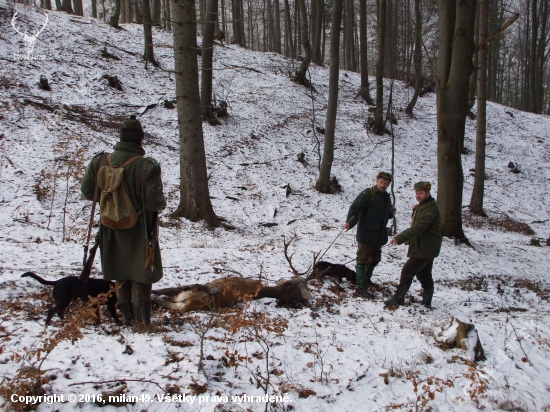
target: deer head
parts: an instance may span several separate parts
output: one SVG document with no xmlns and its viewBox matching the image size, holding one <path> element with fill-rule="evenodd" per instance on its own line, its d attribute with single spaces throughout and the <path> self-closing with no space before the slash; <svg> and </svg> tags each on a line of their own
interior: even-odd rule
<svg viewBox="0 0 550 412">
<path fill-rule="evenodd" d="M 33 31 L 31 35 L 27 34 L 27 30 L 21 32 L 19 27 L 16 26 L 16 21 L 18 16 L 18 12 L 15 12 L 12 19 L 12 26 L 16 32 L 22 36 L 26 45 L 27 57 L 28 59 L 33 52 L 35 43 L 39 34 L 44 30 L 47 25 L 49 21 L 48 14 L 45 14 L 45 22 L 41 28 Z"/>
</svg>

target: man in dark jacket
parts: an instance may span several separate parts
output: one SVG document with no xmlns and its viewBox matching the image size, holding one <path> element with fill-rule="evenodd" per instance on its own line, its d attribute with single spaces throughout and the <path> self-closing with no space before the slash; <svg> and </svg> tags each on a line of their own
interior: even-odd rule
<svg viewBox="0 0 550 412">
<path fill-rule="evenodd" d="M 423 304 L 430 309 L 434 290 L 434 284 L 432 276 L 433 259 L 439 255 L 442 242 L 440 210 L 435 200 L 430 194 L 431 186 L 430 182 L 419 182 L 414 185 L 416 193 L 416 199 L 419 203 L 413 206 L 413 214 L 411 227 L 399 234 L 390 241 L 390 245 L 397 245 L 405 243 L 409 245 L 408 254 L 409 258 L 402 270 L 400 283 L 393 297 L 385 302 L 385 306 L 403 305 L 405 297 L 416 275 L 423 288 Z"/>
<path fill-rule="evenodd" d="M 100 223 L 99 229 L 101 260 L 104 279 L 116 281 L 118 304 L 128 326 L 135 322 L 150 324 L 152 284 L 160 280 L 163 274 L 160 249 L 155 247 L 153 275 L 145 271 L 147 245 L 149 241 L 148 237 L 154 224 L 154 213 L 164 209 L 166 205 L 161 178 L 161 167 L 154 159 L 142 157 L 146 153 L 142 147 L 144 135 L 141 123 L 133 116 L 126 119 L 120 130 L 120 141 L 116 143 L 109 159 L 113 166 L 122 166 L 126 161 L 136 158 L 123 167 L 123 178 L 128 188 L 132 204 L 139 217 L 134 226 L 126 229 L 114 229 Z M 92 160 L 81 183 L 81 191 L 86 199 L 93 200 L 96 177 L 100 168 L 99 161 L 103 154 L 98 154 Z M 104 160 L 103 165 L 108 165 L 108 161 Z M 142 183 L 145 175 L 145 184 Z"/>
<path fill-rule="evenodd" d="M 394 208 L 391 204 L 390 196 L 386 191 L 392 179 L 392 174 L 385 172 L 379 172 L 376 179 L 376 185 L 362 191 L 354 201 L 349 209 L 344 229 L 349 230 L 357 224 L 357 239 L 358 243 L 356 273 L 356 280 L 357 286 L 356 295 L 371 299 L 375 296 L 366 290 L 366 284 L 373 285 L 371 279 L 375 267 L 381 260 L 381 247 L 389 241 L 386 226 L 388 221 L 393 215 Z"/>
</svg>

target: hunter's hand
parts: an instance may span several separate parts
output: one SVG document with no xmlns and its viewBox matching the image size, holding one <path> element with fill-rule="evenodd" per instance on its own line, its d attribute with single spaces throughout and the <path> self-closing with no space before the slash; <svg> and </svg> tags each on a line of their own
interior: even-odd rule
<svg viewBox="0 0 550 412">
<path fill-rule="evenodd" d="M 398 244 L 396 239 L 394 238 L 393 237 L 389 243 L 389 244 L 393 246 L 397 246 Z"/>
<path fill-rule="evenodd" d="M 416 204 L 412 206 L 413 213 L 417 208 L 418 208 L 419 204 Z"/>
<path fill-rule="evenodd" d="M 393 212 L 395 215 L 396 209 L 396 208 L 393 204 L 391 207 L 392 214 Z"/>
<path fill-rule="evenodd" d="M 344 224 L 344 228 L 347 232 L 350 228 L 350 226 L 349 222 L 347 222 Z"/>
</svg>

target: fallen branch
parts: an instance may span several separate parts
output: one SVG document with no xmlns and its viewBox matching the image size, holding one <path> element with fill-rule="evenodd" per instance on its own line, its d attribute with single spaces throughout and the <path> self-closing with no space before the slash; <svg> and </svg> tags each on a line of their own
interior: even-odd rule
<svg viewBox="0 0 550 412">
<path fill-rule="evenodd" d="M 256 69 L 244 66 L 240 66 L 222 63 L 222 65 L 226 67 L 235 68 L 244 69 L 256 72 L 262 74 L 263 74 L 262 72 Z"/>
<path fill-rule="evenodd" d="M 139 379 L 126 379 L 122 378 L 122 379 L 109 380 L 103 381 L 90 381 L 73 383 L 68 385 L 68 386 L 72 386 L 88 384 L 99 384 L 114 383 L 121 382 L 119 383 L 132 382 L 137 382 L 150 383 L 155 385 L 159 388 L 164 392 L 165 392 L 165 388 L 161 387 L 157 382 L 151 380 Z"/>
</svg>

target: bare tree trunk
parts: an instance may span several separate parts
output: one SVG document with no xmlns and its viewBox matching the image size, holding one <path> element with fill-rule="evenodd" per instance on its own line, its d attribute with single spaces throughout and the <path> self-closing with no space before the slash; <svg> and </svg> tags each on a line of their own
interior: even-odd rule
<svg viewBox="0 0 550 412">
<path fill-rule="evenodd" d="M 193 221 L 205 220 L 209 226 L 219 226 L 219 220 L 213 210 L 209 194 L 204 143 L 200 110 L 199 77 L 198 73 L 196 32 L 196 16 L 195 3 L 185 0 L 173 0 L 172 5 L 173 18 L 175 22 L 173 27 L 176 88 L 180 149 L 180 202 L 176 211 L 177 215 Z"/>
<path fill-rule="evenodd" d="M 60 10 L 65 12 L 69 14 L 74 14 L 73 9 L 71 4 L 71 0 L 62 0 L 61 8 Z"/>
<path fill-rule="evenodd" d="M 415 81 L 415 88 L 413 96 L 410 102 L 405 110 L 405 112 L 411 116 L 413 115 L 413 110 L 418 98 L 422 85 L 422 20 L 420 8 L 420 4 L 421 0 L 415 0 L 415 48 L 414 59 Z"/>
<path fill-rule="evenodd" d="M 151 14 L 150 9 L 150 5 L 149 0 L 141 0 L 142 4 L 143 12 L 144 38 L 145 41 L 144 54 L 143 56 L 146 62 L 149 62 L 156 66 L 157 64 L 154 58 L 154 54 L 152 33 Z"/>
<path fill-rule="evenodd" d="M 531 35 L 531 45 L 530 49 L 531 53 L 530 57 L 529 76 L 529 112 L 537 113 L 536 97 L 537 89 L 536 79 L 537 61 L 537 50 L 538 28 L 538 17 L 537 13 L 538 5 L 538 0 L 531 0 L 532 4 L 531 13 L 531 24 L 532 28 Z"/>
<path fill-rule="evenodd" d="M 340 52 L 339 48 L 340 44 L 340 27 L 343 7 L 342 0 L 333 0 L 332 7 L 331 40 L 330 38 L 330 63 L 329 86 L 329 94 L 325 130 L 324 147 L 319 178 L 316 183 L 316 189 L 322 193 L 331 193 L 331 188 L 330 179 L 331 169 L 334 157 L 334 151 L 335 129 L 338 101 L 339 74 Z"/>
<path fill-rule="evenodd" d="M 282 54 L 281 39 L 281 34 L 282 34 L 281 30 L 280 13 L 280 9 L 279 0 L 274 0 L 275 27 L 274 34 L 274 51 L 279 54 Z"/>
<path fill-rule="evenodd" d="M 109 24 L 113 27 L 115 28 L 119 28 L 119 21 L 121 6 L 121 0 L 115 0 L 115 6 L 112 14 L 109 20 Z"/>
<path fill-rule="evenodd" d="M 305 0 L 297 0 L 299 3 L 301 13 L 302 29 L 302 36 L 303 46 L 305 51 L 305 55 L 303 60 L 297 72 L 294 80 L 299 83 L 309 88 L 311 85 L 306 76 L 307 71 L 311 62 L 312 56 L 311 44 L 309 40 L 308 29 L 308 22 L 306 9 Z"/>
<path fill-rule="evenodd" d="M 73 8 L 74 14 L 81 16 L 83 15 L 83 13 L 82 0 L 73 0 Z"/>
<path fill-rule="evenodd" d="M 354 71 L 355 63 L 354 32 L 354 11 L 353 0 L 345 0 L 346 14 L 345 28 L 346 34 L 346 70 Z"/>
<path fill-rule="evenodd" d="M 165 9 L 166 29 L 170 31 L 172 30 L 171 18 L 172 20 L 171 13 L 171 4 L 170 0 L 165 0 Z"/>
<path fill-rule="evenodd" d="M 486 45 L 482 45 L 479 50 L 478 55 L 478 63 L 479 67 L 478 72 L 477 126 L 476 135 L 476 149 L 475 168 L 474 183 L 471 200 L 469 206 L 472 213 L 482 216 L 486 216 L 483 209 L 485 171 L 486 128 L 486 111 L 487 89 L 487 49 Z M 488 0 L 480 0 L 479 7 L 479 45 L 488 37 Z"/>
<path fill-rule="evenodd" d="M 475 53 L 474 58 L 473 64 L 475 69 L 471 75 L 469 83 L 468 112 L 469 115 L 475 103 L 477 86 L 478 80 L 478 72 L 479 74 L 478 65 L 479 53 Z M 475 24 L 474 39 L 479 40 L 479 22 L 480 18 L 479 13 L 480 4 L 478 1 L 477 10 Z M 487 55 L 489 47 L 486 48 Z"/>
<path fill-rule="evenodd" d="M 221 14 L 222 26 L 222 30 L 224 34 L 226 37 L 226 39 L 228 34 L 227 31 L 226 23 L 225 10 L 225 0 L 221 0 Z"/>
<path fill-rule="evenodd" d="M 160 24 L 160 13 L 161 9 L 160 0 L 151 0 L 152 9 L 151 10 L 151 15 L 152 23 L 155 24 Z"/>
<path fill-rule="evenodd" d="M 97 0 L 91 0 L 92 16 L 93 18 L 97 18 Z M 46 0 L 46 2 L 50 4 L 50 10 L 51 8 L 51 0 Z"/>
<path fill-rule="evenodd" d="M 233 35 L 234 33 L 233 43 L 241 45 L 242 47 L 246 47 L 244 32 L 244 20 L 242 0 L 232 0 L 233 22 Z"/>
<path fill-rule="evenodd" d="M 203 25 L 202 61 L 201 86 L 201 113 L 203 121 L 207 121 L 212 125 L 220 125 L 219 121 L 215 116 L 212 109 L 213 55 L 213 46 L 215 23 L 217 16 L 218 4 L 218 0 L 208 0 L 205 18 Z"/>
<path fill-rule="evenodd" d="M 383 120 L 383 85 L 384 63 L 385 38 L 386 16 L 386 0 L 379 0 L 378 21 L 378 54 L 376 66 L 376 84 L 377 88 L 376 99 L 375 121 L 373 127 L 373 132 L 376 134 L 382 134 L 384 129 Z"/>
<path fill-rule="evenodd" d="M 288 0 L 284 0 L 285 16 L 285 52 L 286 56 L 295 59 L 296 57 L 295 49 L 292 34 L 290 8 Z"/>
<path fill-rule="evenodd" d="M 313 0 L 316 5 L 316 13 L 313 21 L 315 25 L 314 34 L 313 50 L 313 54 L 312 59 L 315 64 L 319 65 L 323 64 L 321 49 L 321 43 L 323 27 L 323 0 Z"/>
<path fill-rule="evenodd" d="M 294 26 L 296 31 L 295 42 L 295 48 L 297 58 L 301 53 L 302 37 L 302 30 L 300 30 L 301 23 L 300 16 L 300 0 L 294 0 L 295 8 L 295 22 Z"/>
<path fill-rule="evenodd" d="M 437 101 L 438 135 L 438 203 L 441 210 L 442 220 L 442 234 L 447 237 L 464 238 L 462 223 L 463 174 L 461 155 L 461 149 L 463 138 L 467 106 L 469 78 L 473 69 L 472 58 L 474 51 L 474 36 L 475 22 L 476 0 L 438 0 L 439 8 L 439 47 Z"/>
<path fill-rule="evenodd" d="M 360 26 L 359 30 L 360 34 L 359 42 L 360 44 L 360 55 L 361 77 L 361 86 L 359 94 L 369 105 L 373 105 L 374 101 L 370 95 L 368 74 L 367 33 L 367 13 L 366 6 L 367 0 L 359 0 L 360 16 Z"/>
<path fill-rule="evenodd" d="M 275 26 L 274 11 L 273 13 L 274 8 L 272 3 L 271 0 L 267 0 L 268 14 L 268 29 L 269 27 L 268 34 L 269 32 L 268 41 L 268 49 L 271 53 L 275 51 Z"/>
</svg>

